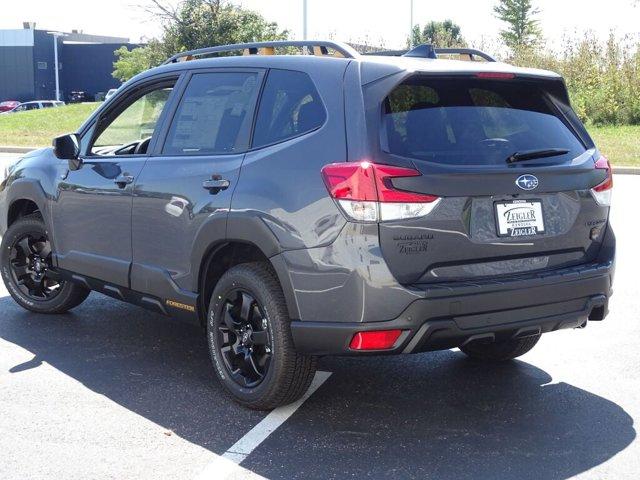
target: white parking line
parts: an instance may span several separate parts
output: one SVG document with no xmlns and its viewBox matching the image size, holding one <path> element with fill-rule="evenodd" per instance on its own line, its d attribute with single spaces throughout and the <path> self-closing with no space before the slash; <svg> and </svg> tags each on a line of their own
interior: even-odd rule
<svg viewBox="0 0 640 480">
<path fill-rule="evenodd" d="M 278 428 L 299 409 L 302 404 L 331 376 L 331 372 L 318 371 L 305 395 L 295 402 L 289 405 L 277 408 L 271 412 L 259 423 L 225 452 L 222 456 L 215 459 L 198 475 L 197 480 L 221 479 L 261 479 L 262 477 L 250 471 L 239 466 L 246 458 Z"/>
</svg>

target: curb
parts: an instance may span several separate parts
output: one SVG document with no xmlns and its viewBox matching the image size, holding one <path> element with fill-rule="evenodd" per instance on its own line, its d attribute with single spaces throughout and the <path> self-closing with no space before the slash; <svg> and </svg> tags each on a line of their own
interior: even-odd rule
<svg viewBox="0 0 640 480">
<path fill-rule="evenodd" d="M 26 153 L 35 150 L 41 147 L 30 147 L 8 146 L 0 146 L 0 153 L 19 153 L 17 154 Z M 640 167 L 629 167 L 621 166 L 619 167 L 613 166 L 613 174 L 640 175 Z"/>
<path fill-rule="evenodd" d="M 613 173 L 616 174 L 625 174 L 636 175 L 640 175 L 640 167 L 615 167 L 614 165 L 613 169 Z"/>
<path fill-rule="evenodd" d="M 28 153 L 40 147 L 30 147 L 8 146 L 0 146 L 0 153 L 17 153 L 19 154 L 24 153 Z"/>
</svg>

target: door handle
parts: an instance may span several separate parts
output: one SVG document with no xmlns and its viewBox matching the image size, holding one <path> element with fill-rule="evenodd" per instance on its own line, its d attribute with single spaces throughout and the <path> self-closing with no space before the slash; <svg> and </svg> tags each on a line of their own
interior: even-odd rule
<svg viewBox="0 0 640 480">
<path fill-rule="evenodd" d="M 221 175 L 212 175 L 211 179 L 207 180 L 203 182 L 203 188 L 209 190 L 211 194 L 217 194 L 219 191 L 227 189 L 230 185 L 230 180 L 223 179 Z"/>
<path fill-rule="evenodd" d="M 120 175 L 114 179 L 114 182 L 119 188 L 123 189 L 128 185 L 133 183 L 134 181 L 134 177 L 130 175 L 122 174 L 124 175 Z"/>
</svg>

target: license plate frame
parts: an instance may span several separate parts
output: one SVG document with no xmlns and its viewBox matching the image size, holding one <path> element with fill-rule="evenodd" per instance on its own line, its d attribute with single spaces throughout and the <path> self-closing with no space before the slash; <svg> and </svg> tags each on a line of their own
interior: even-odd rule
<svg viewBox="0 0 640 480">
<path fill-rule="evenodd" d="M 536 236 L 546 233 L 543 203 L 540 199 L 515 199 L 517 200 L 499 201 L 494 202 L 494 211 L 496 231 L 498 237 L 514 238 Z M 509 215 L 511 212 L 511 219 Z"/>
</svg>

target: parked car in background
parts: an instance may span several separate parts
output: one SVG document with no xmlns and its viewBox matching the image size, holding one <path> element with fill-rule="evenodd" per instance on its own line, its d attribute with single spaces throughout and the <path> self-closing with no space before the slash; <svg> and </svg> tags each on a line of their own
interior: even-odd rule
<svg viewBox="0 0 640 480">
<path fill-rule="evenodd" d="M 44 101 L 40 101 L 39 103 L 41 104 L 41 108 L 49 108 L 65 106 L 66 105 L 64 101 L 51 100 L 48 100 Z"/>
<path fill-rule="evenodd" d="M 61 101 L 51 100 L 43 100 L 39 101 L 33 101 L 21 103 L 11 110 L 2 113 L 16 113 L 31 110 L 64 106 L 65 102 Z"/>
<path fill-rule="evenodd" d="M 12 100 L 8 100 L 10 101 L 6 101 L 0 102 L 0 113 L 5 112 L 12 110 L 21 104 L 20 103 L 19 101 Z"/>
<path fill-rule="evenodd" d="M 105 96 L 105 101 L 110 99 L 117 91 L 116 87 L 108 91 Z"/>
<path fill-rule="evenodd" d="M 91 101 L 94 99 L 90 99 L 88 94 L 86 92 L 82 91 L 72 91 L 69 97 L 69 102 L 72 103 L 79 103 Z"/>
</svg>

